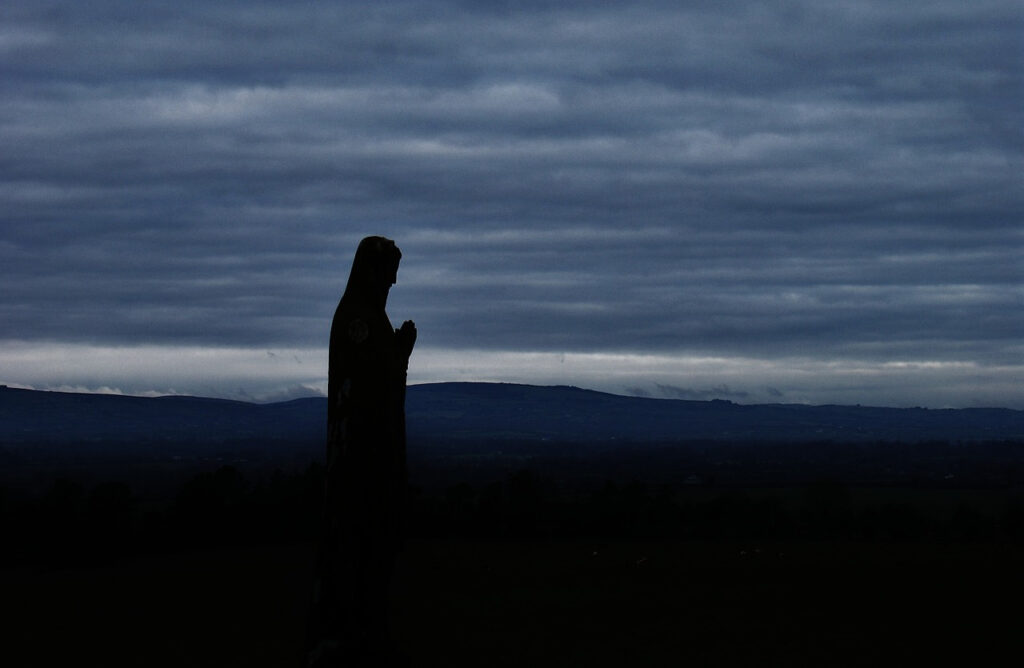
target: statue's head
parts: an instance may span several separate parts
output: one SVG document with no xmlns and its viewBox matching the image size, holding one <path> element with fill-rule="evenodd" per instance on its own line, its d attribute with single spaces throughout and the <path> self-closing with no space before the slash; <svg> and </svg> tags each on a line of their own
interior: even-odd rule
<svg viewBox="0 0 1024 668">
<path fill-rule="evenodd" d="M 397 272 L 402 253 L 393 240 L 378 236 L 370 236 L 363 239 L 358 246 L 353 263 L 346 291 L 346 295 L 362 299 L 386 297 L 391 286 L 397 282 Z"/>
</svg>

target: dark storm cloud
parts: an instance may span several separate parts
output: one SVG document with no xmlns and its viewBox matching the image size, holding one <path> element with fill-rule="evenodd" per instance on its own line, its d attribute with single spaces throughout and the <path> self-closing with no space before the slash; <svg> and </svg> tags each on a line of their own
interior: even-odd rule
<svg viewBox="0 0 1024 668">
<path fill-rule="evenodd" d="M 668 352 L 886 360 L 941 359 L 991 364 L 1019 364 L 1021 325 L 1022 16 L 1016 2 L 780 2 L 673 3 L 176 3 L 160 9 L 134 3 L 13 2 L 6 6 L 0 36 L 0 281 L 0 339 L 249 346 L 320 346 L 358 238 L 374 232 L 395 237 L 406 253 L 391 312 L 416 317 L 426 345 L 500 350 Z"/>
</svg>

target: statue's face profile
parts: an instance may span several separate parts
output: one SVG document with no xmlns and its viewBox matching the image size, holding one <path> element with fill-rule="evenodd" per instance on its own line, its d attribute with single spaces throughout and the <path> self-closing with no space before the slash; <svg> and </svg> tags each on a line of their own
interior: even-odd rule
<svg viewBox="0 0 1024 668">
<path fill-rule="evenodd" d="M 392 240 L 376 236 L 363 239 L 357 251 L 348 288 L 360 291 L 365 295 L 375 295 L 378 299 L 382 297 L 386 299 L 391 286 L 397 282 L 397 275 L 401 252 Z"/>
<path fill-rule="evenodd" d="M 374 281 L 378 289 L 382 290 L 386 293 L 392 285 L 397 284 L 397 273 L 402 253 L 391 239 L 379 238 L 375 247 L 373 270 Z"/>
<path fill-rule="evenodd" d="M 392 285 L 397 284 L 397 274 L 400 261 L 400 254 L 391 261 L 382 262 L 378 267 L 380 274 L 380 281 L 390 287 Z M 394 248 L 397 252 L 397 247 Z"/>
</svg>

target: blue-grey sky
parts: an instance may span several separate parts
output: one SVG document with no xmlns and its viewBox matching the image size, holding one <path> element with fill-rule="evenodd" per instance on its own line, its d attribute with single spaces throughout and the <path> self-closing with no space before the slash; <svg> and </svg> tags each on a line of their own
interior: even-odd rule
<svg viewBox="0 0 1024 668">
<path fill-rule="evenodd" d="M 480 380 L 567 384 L 651 396 L 785 402 L 1024 407 L 1024 13 L 1018 0 L 670 2 L 60 2 L 8 0 L 0 18 L 0 382 L 19 386 L 149 394 L 170 392 L 266 400 L 323 391 L 329 326 L 359 238 L 376 233 L 396 239 L 405 257 L 388 308 L 394 322 L 414 318 L 420 332 L 409 381 Z"/>
</svg>

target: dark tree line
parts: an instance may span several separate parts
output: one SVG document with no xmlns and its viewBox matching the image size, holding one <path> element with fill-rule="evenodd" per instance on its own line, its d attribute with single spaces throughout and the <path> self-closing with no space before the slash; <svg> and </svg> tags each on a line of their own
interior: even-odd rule
<svg viewBox="0 0 1024 668">
<path fill-rule="evenodd" d="M 236 467 L 228 466 L 198 474 L 184 482 L 170 502 L 156 503 L 138 496 L 129 483 L 118 481 L 102 482 L 89 487 L 66 477 L 59 478 L 41 495 L 21 495 L 0 487 L 0 527 L 6 547 L 0 560 L 54 566 L 104 561 L 124 555 L 217 546 L 309 540 L 316 528 L 322 499 L 323 473 L 320 464 L 312 464 L 302 473 L 286 474 L 278 471 L 256 482 L 250 481 Z"/>
<path fill-rule="evenodd" d="M 772 488 L 681 484 L 650 484 L 638 481 L 608 480 L 568 484 L 534 468 L 524 468 L 487 481 L 473 480 L 429 488 L 409 486 L 406 534 L 413 538 L 442 537 L 493 540 L 621 539 L 722 540 L 821 539 L 897 541 L 991 541 L 1024 542 L 1024 489 L 1013 487 L 984 490 L 964 497 L 961 490 L 921 490 L 908 487 L 883 487 L 871 492 L 835 481 Z M 4 545 L 0 561 L 55 566 L 105 561 L 125 555 L 233 545 L 314 541 L 320 517 L 324 478 L 322 466 L 315 463 L 295 473 L 275 472 L 252 480 L 232 465 L 197 474 L 185 481 L 167 502 L 156 503 L 139 495 L 127 481 L 108 481 L 88 486 L 67 477 L 58 478 L 42 493 L 31 495 L 0 486 L 0 531 Z"/>
<path fill-rule="evenodd" d="M 1024 542 L 1024 491 L 989 490 L 981 501 L 961 501 L 956 490 L 923 495 L 912 489 L 884 488 L 878 499 L 857 499 L 856 489 L 841 483 L 826 482 L 772 489 L 734 487 L 712 488 L 606 481 L 590 489 L 566 489 L 530 470 L 521 470 L 502 480 L 475 486 L 463 482 L 438 493 L 422 495 L 413 505 L 413 533 L 491 539 L 510 537 L 541 539 L 577 538 L 598 539 L 745 540 L 795 539 L 982 541 Z"/>
</svg>

